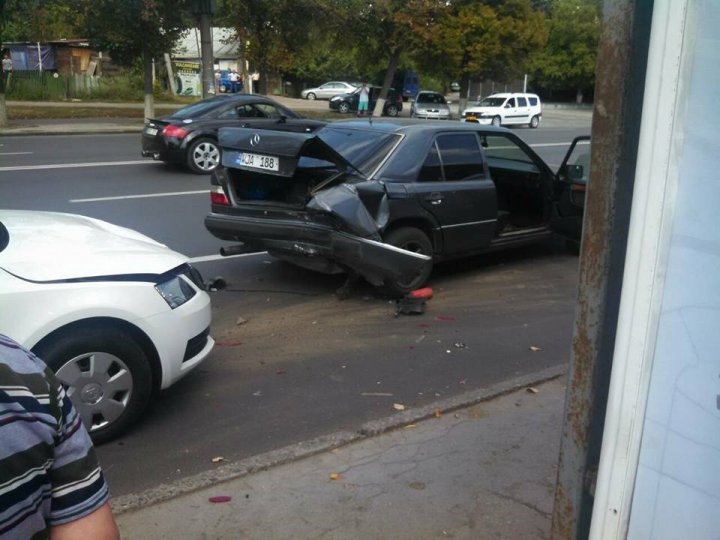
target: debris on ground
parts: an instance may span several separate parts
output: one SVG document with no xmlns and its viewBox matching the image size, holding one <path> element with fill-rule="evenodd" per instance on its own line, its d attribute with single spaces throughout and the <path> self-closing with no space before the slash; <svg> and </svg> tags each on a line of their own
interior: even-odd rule
<svg viewBox="0 0 720 540">
<path fill-rule="evenodd" d="M 454 347 L 459 349 L 463 349 L 467 348 L 467 345 L 465 343 L 461 342 L 456 342 L 455 344 L 454 342 Z"/>
<path fill-rule="evenodd" d="M 262 396 L 262 392 L 263 391 L 259 390 L 255 392 L 254 391 L 253 396 L 259 397 Z"/>
<path fill-rule="evenodd" d="M 405 406 L 403 404 L 395 403 L 393 405 L 393 409 L 401 411 L 405 410 Z"/>
<path fill-rule="evenodd" d="M 330 480 L 334 480 L 334 481 L 342 479 L 342 475 L 339 473 L 331 473 L 329 476 Z"/>
<path fill-rule="evenodd" d="M 533 352 L 537 352 L 543 350 L 539 347 L 535 346 L 531 346 L 530 345 L 529 350 Z"/>
<path fill-rule="evenodd" d="M 425 334 L 423 334 L 415 340 L 415 343 L 419 343 L 422 342 L 425 338 L 426 337 Z"/>
<path fill-rule="evenodd" d="M 419 315 L 425 313 L 426 303 L 426 299 L 418 299 L 405 297 L 396 301 L 396 306 L 395 317 L 401 314 L 406 315 Z"/>
<path fill-rule="evenodd" d="M 232 498 L 231 496 L 214 496 L 207 499 L 212 503 L 222 503 L 229 502 L 233 499 Z"/>
<path fill-rule="evenodd" d="M 225 458 L 221 456 L 218 456 L 211 459 L 212 463 L 218 463 L 226 460 L 225 459 Z"/>
<path fill-rule="evenodd" d="M 410 292 L 407 296 L 413 299 L 420 299 L 429 300 L 433 298 L 433 289 L 428 287 L 426 288 L 418 289 Z"/>
<path fill-rule="evenodd" d="M 236 321 L 236 325 L 240 326 L 248 322 L 248 319 L 246 319 L 242 317 L 238 317 L 238 318 Z"/>
<path fill-rule="evenodd" d="M 287 373 L 287 371 L 283 369 L 277 369 L 276 372 L 277 375 L 282 375 Z"/>
<path fill-rule="evenodd" d="M 359 395 L 367 397 L 392 397 L 393 395 L 392 393 L 382 392 L 363 392 Z"/>
<path fill-rule="evenodd" d="M 434 411 L 434 415 L 436 418 L 440 418 L 442 415 L 441 411 L 438 409 Z"/>
<path fill-rule="evenodd" d="M 419 322 L 418 327 L 424 328 L 428 328 L 431 326 L 427 323 L 420 323 Z"/>
<path fill-rule="evenodd" d="M 436 317 L 437 320 L 444 321 L 455 321 L 457 317 L 444 315 L 440 315 Z"/>
<path fill-rule="evenodd" d="M 525 390 L 529 393 L 537 394 L 540 391 L 536 388 L 532 387 L 529 387 Z"/>
<path fill-rule="evenodd" d="M 242 342 L 238 341 L 234 342 L 216 342 L 215 345 L 221 347 L 234 347 L 242 345 Z"/>
</svg>

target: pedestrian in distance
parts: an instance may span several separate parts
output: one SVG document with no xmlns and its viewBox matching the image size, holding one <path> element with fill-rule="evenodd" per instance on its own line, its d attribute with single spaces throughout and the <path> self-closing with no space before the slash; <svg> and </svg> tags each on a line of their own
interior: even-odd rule
<svg viewBox="0 0 720 540">
<path fill-rule="evenodd" d="M 10 55 L 7 52 L 2 59 L 2 76 L 4 77 L 6 85 L 9 86 L 11 82 L 11 78 L 13 67 L 13 63 Z"/>
<path fill-rule="evenodd" d="M 108 503 L 108 488 L 96 458 L 90 437 L 64 389 L 52 372 L 41 360 L 9 338 L 0 334 L 0 540 L 47 538 L 54 540 L 94 539 L 99 540 L 120 540 L 119 532 Z"/>
<path fill-rule="evenodd" d="M 361 85 L 359 92 L 358 111 L 358 117 L 368 115 L 369 90 L 367 84 L 362 80 Z"/>
</svg>

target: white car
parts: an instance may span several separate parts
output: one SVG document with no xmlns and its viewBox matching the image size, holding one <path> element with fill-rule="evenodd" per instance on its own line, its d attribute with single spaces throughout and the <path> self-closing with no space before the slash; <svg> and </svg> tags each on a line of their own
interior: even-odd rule
<svg viewBox="0 0 720 540">
<path fill-rule="evenodd" d="M 481 124 L 498 126 L 505 125 L 526 125 L 532 128 L 537 128 L 542 120 L 542 108 L 540 99 L 536 94 L 516 93 L 498 93 L 485 98 L 475 105 L 467 107 L 462 114 L 462 121 L 469 122 L 476 122 Z"/>
<path fill-rule="evenodd" d="M 358 86 L 350 83 L 339 81 L 333 81 L 322 84 L 319 87 L 306 89 L 301 92 L 301 98 L 311 100 L 320 99 L 329 99 L 339 94 L 350 93 L 354 91 Z"/>
<path fill-rule="evenodd" d="M 417 118 L 438 119 L 450 119 L 451 114 L 447 100 L 443 95 L 436 92 L 428 91 L 421 91 L 416 95 L 411 107 L 411 117 Z"/>
<path fill-rule="evenodd" d="M 34 211 L 0 210 L 0 333 L 13 338 L 46 362 L 68 388 L 68 393 L 95 442 L 102 442 L 117 436 L 141 416 L 155 391 L 167 388 L 198 366 L 211 352 L 215 343 L 209 333 L 211 318 L 210 300 L 197 270 L 190 266 L 186 257 L 135 231 L 79 215 Z"/>
</svg>

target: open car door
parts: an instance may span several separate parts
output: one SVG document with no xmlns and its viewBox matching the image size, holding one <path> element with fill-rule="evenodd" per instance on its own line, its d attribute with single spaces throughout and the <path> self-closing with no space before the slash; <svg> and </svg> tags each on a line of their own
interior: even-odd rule
<svg viewBox="0 0 720 540">
<path fill-rule="evenodd" d="M 590 136 L 578 136 L 572 142 L 556 175 L 554 191 L 554 201 L 551 222 L 553 228 L 556 232 L 578 242 L 581 238 L 586 189 L 590 172 Z"/>
</svg>

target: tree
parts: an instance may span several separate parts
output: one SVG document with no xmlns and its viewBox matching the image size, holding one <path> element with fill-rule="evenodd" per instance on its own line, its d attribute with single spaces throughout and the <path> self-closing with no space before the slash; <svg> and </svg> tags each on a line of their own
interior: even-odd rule
<svg viewBox="0 0 720 540">
<path fill-rule="evenodd" d="M 152 75 L 152 60 L 166 52 L 171 51 L 180 36 L 191 24 L 187 2 L 182 0 L 82 0 L 84 4 L 85 28 L 87 35 L 95 45 L 109 52 L 114 61 L 122 65 L 130 66 L 142 58 L 144 77 L 145 113 L 146 118 L 154 117 L 154 109 Z"/>
<path fill-rule="evenodd" d="M 428 47 L 421 51 L 427 69 L 434 65 L 445 73 L 455 73 L 461 77 L 461 108 L 464 107 L 470 82 L 474 78 L 490 78 L 501 81 L 507 81 L 522 76 L 530 64 L 533 54 L 543 46 L 548 38 L 542 11 L 535 10 L 530 0 L 477 1 L 465 0 L 450 5 L 437 22 L 428 40 Z"/>
<path fill-rule="evenodd" d="M 536 80 L 542 85 L 552 89 L 572 87 L 576 89 L 576 101 L 581 104 L 584 90 L 594 86 L 594 81 L 601 17 L 601 0 L 554 0 L 549 21 L 549 38 L 546 47 L 535 59 L 533 65 Z"/>
</svg>

